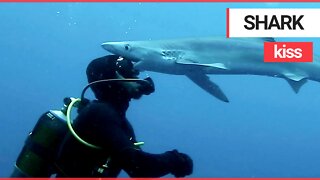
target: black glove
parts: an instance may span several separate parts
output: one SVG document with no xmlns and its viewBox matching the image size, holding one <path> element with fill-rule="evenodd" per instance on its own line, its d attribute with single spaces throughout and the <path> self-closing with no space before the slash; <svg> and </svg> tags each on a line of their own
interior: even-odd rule
<svg viewBox="0 0 320 180">
<path fill-rule="evenodd" d="M 193 162 L 191 158 L 187 155 L 182 153 L 180 153 L 176 150 L 172 150 L 174 151 L 169 151 L 165 153 L 170 157 L 170 170 L 172 174 L 176 177 L 184 177 L 191 174 L 193 170 Z"/>
<path fill-rule="evenodd" d="M 155 86 L 153 80 L 149 77 L 148 77 L 144 79 L 146 81 L 138 82 L 140 85 L 139 90 L 142 94 L 147 95 L 148 95 L 154 92 L 155 90 Z"/>
</svg>

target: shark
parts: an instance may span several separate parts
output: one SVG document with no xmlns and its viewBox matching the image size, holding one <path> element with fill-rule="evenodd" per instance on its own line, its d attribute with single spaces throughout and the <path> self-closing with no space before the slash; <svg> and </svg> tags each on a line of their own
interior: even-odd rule
<svg viewBox="0 0 320 180">
<path fill-rule="evenodd" d="M 149 71 L 175 75 L 184 75 L 204 90 L 215 97 L 224 102 L 229 102 L 228 98 L 218 84 L 212 81 L 208 75 L 257 75 L 281 78 L 288 82 L 294 92 L 298 93 L 301 87 L 309 80 L 320 82 L 320 63 L 319 58 L 313 57 L 313 62 L 295 63 L 268 63 L 264 62 L 264 42 L 275 42 L 275 38 L 237 38 L 215 37 L 203 37 L 199 38 L 190 38 L 159 40 L 135 41 L 105 42 L 101 44 L 102 47 L 109 52 L 132 60 L 136 69 L 143 71 Z"/>
</svg>

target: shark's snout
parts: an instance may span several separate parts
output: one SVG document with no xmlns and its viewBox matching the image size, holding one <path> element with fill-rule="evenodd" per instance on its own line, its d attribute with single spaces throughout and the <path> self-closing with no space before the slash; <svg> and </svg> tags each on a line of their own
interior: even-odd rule
<svg viewBox="0 0 320 180">
<path fill-rule="evenodd" d="M 108 42 L 104 43 L 102 43 L 101 46 L 106 50 L 112 53 L 115 53 L 116 48 L 115 50 L 114 45 L 115 44 Z"/>
<path fill-rule="evenodd" d="M 121 56 L 129 59 L 133 61 L 137 61 L 137 58 L 135 53 L 132 53 L 132 49 L 130 44 L 121 42 L 104 42 L 106 43 L 102 43 L 101 45 L 104 49 L 113 54 Z"/>
</svg>

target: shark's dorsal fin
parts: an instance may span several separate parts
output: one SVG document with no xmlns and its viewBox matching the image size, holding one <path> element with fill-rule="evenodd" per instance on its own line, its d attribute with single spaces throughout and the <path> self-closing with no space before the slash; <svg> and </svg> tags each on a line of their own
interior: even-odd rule
<svg viewBox="0 0 320 180">
<path fill-rule="evenodd" d="M 198 63 L 195 61 L 180 59 L 178 60 L 176 60 L 177 65 L 178 64 L 187 65 L 199 66 L 210 67 L 220 69 L 225 70 L 229 69 L 224 65 L 226 64 L 220 63 L 214 63 L 208 64 L 202 63 Z"/>
<path fill-rule="evenodd" d="M 302 75 L 298 75 L 291 73 L 285 73 L 282 75 L 284 75 L 286 80 L 295 93 L 298 93 L 300 89 L 307 81 L 307 77 Z"/>
<path fill-rule="evenodd" d="M 270 37 L 264 37 L 266 38 L 261 38 L 261 40 L 268 42 L 276 42 L 274 38 Z"/>
</svg>

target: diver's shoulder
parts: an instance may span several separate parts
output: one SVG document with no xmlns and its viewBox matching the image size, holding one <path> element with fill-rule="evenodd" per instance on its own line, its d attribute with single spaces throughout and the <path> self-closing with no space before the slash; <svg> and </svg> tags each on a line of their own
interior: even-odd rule
<svg viewBox="0 0 320 180">
<path fill-rule="evenodd" d="M 87 104 L 85 108 L 83 108 L 79 114 L 81 114 L 87 116 L 93 116 L 97 118 L 117 117 L 118 115 L 118 113 L 114 106 L 111 103 L 107 102 L 100 101 L 94 100 Z"/>
<path fill-rule="evenodd" d="M 92 101 L 88 104 L 86 108 L 88 109 L 86 110 L 93 111 L 116 111 L 114 107 L 110 104 L 112 103 L 101 101 L 96 100 Z"/>
</svg>

